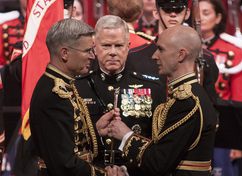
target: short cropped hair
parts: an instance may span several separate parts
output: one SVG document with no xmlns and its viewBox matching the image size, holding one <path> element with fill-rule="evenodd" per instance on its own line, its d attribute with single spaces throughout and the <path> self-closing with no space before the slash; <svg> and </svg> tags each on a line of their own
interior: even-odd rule
<svg viewBox="0 0 242 176">
<path fill-rule="evenodd" d="M 57 55 L 58 51 L 59 48 L 63 46 L 71 46 L 75 44 L 76 42 L 80 42 L 81 36 L 93 36 L 95 33 L 94 29 L 90 26 L 83 22 L 77 20 L 71 19 L 63 19 L 53 24 L 51 28 L 49 30 L 47 34 L 46 40 L 46 44 L 49 51 L 50 55 Z"/>
<path fill-rule="evenodd" d="M 96 35 L 95 36 L 96 39 L 99 33 L 100 29 L 111 28 L 109 29 L 124 27 L 126 34 L 126 39 L 128 42 L 129 38 L 129 29 L 127 23 L 119 17 L 117 16 L 111 15 L 107 15 L 102 17 L 97 21 L 95 28 Z"/>
<path fill-rule="evenodd" d="M 143 7 L 143 0 L 107 0 L 107 5 L 109 9 L 109 13 L 110 15 L 114 15 L 118 16 L 127 22 L 132 22 L 138 19 L 142 11 Z"/>
<path fill-rule="evenodd" d="M 205 1 L 212 4 L 214 11 L 215 9 L 216 16 L 220 13 L 222 15 L 222 19 L 221 19 L 220 23 L 213 28 L 213 32 L 216 34 L 219 34 L 224 32 L 226 27 L 226 13 L 225 8 L 221 0 L 199 0 L 199 2 L 204 1 Z"/>
</svg>

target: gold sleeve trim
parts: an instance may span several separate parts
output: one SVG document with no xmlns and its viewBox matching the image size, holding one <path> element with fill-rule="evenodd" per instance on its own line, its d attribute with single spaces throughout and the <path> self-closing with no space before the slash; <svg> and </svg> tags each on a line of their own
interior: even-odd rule
<svg viewBox="0 0 242 176">
<path fill-rule="evenodd" d="M 91 164 L 89 164 L 91 168 L 91 175 L 93 176 L 97 176 L 96 171 L 98 171 L 102 174 L 104 175 L 102 176 L 108 176 L 108 172 L 107 171 L 103 169 L 98 167 Z"/>
<path fill-rule="evenodd" d="M 2 143 L 5 139 L 5 131 L 3 131 L 3 132 L 0 136 L 0 143 Z"/>
<path fill-rule="evenodd" d="M 142 155 L 145 149 L 151 142 L 151 140 L 140 137 L 136 134 L 133 134 L 128 141 L 124 149 L 124 155 L 127 157 L 129 153 L 129 149 L 128 149 L 131 145 L 132 147 L 132 142 L 133 140 L 140 141 L 141 139 L 141 143 L 142 143 L 144 144 L 140 147 L 138 147 L 139 151 L 138 155 L 136 156 L 136 160 L 141 163 Z"/>
<path fill-rule="evenodd" d="M 132 136 L 131 137 L 127 143 L 127 145 L 126 145 L 124 150 L 124 154 L 127 158 L 128 152 L 129 154 L 129 149 L 128 149 L 131 145 L 132 141 L 135 139 L 137 141 L 141 140 L 140 139 L 140 137 L 134 135 Z"/>
<path fill-rule="evenodd" d="M 176 169 L 181 170 L 199 171 L 211 171 L 211 161 L 192 161 L 182 160 L 179 164 Z"/>
</svg>

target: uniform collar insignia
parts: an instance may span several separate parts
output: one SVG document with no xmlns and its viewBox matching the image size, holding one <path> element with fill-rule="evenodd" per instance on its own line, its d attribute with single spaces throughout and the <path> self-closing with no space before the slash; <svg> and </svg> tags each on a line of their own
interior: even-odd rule
<svg viewBox="0 0 242 176">
<path fill-rule="evenodd" d="M 110 82 L 110 80 L 114 80 L 115 78 L 116 82 L 119 82 L 121 80 L 122 76 L 122 74 L 120 73 L 116 75 L 108 75 L 104 73 L 101 73 L 101 77 L 102 81 L 105 81 L 107 78 Z"/>
<path fill-rule="evenodd" d="M 117 82 L 119 82 L 121 80 L 122 76 L 122 74 L 118 74 L 116 77 Z"/>
<path fill-rule="evenodd" d="M 142 85 L 138 85 L 134 84 L 136 85 L 127 85 L 130 87 L 136 89 L 144 86 Z"/>
<path fill-rule="evenodd" d="M 197 82 L 196 76 L 194 72 L 193 72 L 186 74 L 172 81 L 167 84 L 168 88 L 168 94 L 172 94 L 178 87 L 179 86 L 185 83 L 189 84 L 193 84 L 193 83 Z"/>
</svg>

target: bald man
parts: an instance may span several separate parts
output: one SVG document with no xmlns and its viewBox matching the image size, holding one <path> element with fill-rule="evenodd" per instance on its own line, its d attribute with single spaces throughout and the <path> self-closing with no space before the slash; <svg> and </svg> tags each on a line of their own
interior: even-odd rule
<svg viewBox="0 0 242 176">
<path fill-rule="evenodd" d="M 120 120 L 113 120 L 106 128 L 101 125 L 101 121 L 96 124 L 101 135 L 108 135 L 122 141 L 119 149 L 123 151 L 123 157 L 129 160 L 130 164 L 127 165 L 127 169 L 130 175 L 159 175 L 183 176 L 187 175 L 192 176 L 208 176 L 211 168 L 211 161 L 215 136 L 216 116 L 213 106 L 206 93 L 197 80 L 193 68 L 195 59 L 201 47 L 201 43 L 197 32 L 193 29 L 187 26 L 179 25 L 165 30 L 160 36 L 157 45 L 157 50 L 151 58 L 157 62 L 159 70 L 159 74 L 164 74 L 168 76 L 169 80 L 167 85 L 169 97 L 166 103 L 158 105 L 154 113 L 152 128 L 152 139 L 148 139 L 134 133 Z M 102 117 L 102 121 L 109 120 Z"/>
</svg>

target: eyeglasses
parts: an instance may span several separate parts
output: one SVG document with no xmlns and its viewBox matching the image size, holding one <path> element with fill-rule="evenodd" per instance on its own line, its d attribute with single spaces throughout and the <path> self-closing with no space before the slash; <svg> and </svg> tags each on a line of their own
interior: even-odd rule
<svg viewBox="0 0 242 176">
<path fill-rule="evenodd" d="M 175 12 L 177 14 L 181 13 L 185 8 L 184 7 L 172 8 L 166 8 L 160 7 L 164 12 L 169 14 L 170 13 Z"/>
<path fill-rule="evenodd" d="M 69 47 L 71 49 L 85 53 L 89 55 L 89 57 L 92 53 L 92 49 L 87 50 L 85 51 L 81 50 L 68 46 L 66 47 Z"/>
</svg>

